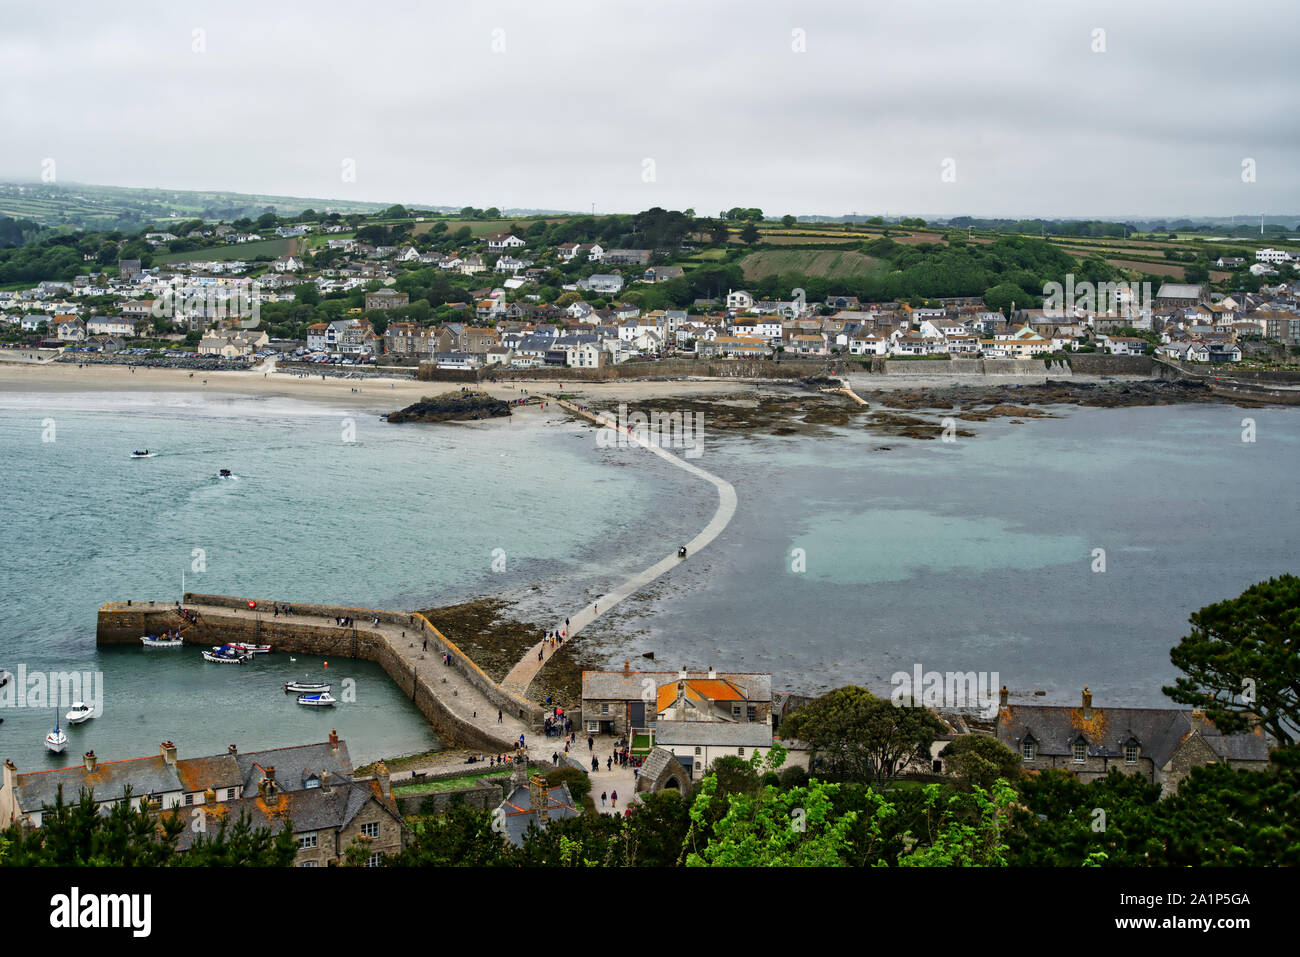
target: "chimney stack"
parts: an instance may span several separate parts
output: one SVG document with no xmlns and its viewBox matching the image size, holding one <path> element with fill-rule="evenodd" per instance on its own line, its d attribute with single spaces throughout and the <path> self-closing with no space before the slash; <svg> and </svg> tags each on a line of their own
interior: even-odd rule
<svg viewBox="0 0 1300 957">
<path fill-rule="evenodd" d="M 332 786 L 331 781 L 331 774 L 329 770 L 323 770 L 321 774 L 321 789 L 323 793 L 331 793 Z"/>
<path fill-rule="evenodd" d="M 1000 691 L 1000 707 L 1004 708 L 1008 707 L 1009 692 L 1007 687 L 1003 685 Z"/>
<path fill-rule="evenodd" d="M 717 679 L 717 674 L 713 667 L 710 664 L 708 671 L 708 675 L 709 679 Z"/>
<path fill-rule="evenodd" d="M 1084 720 L 1091 720 L 1092 716 L 1092 694 L 1088 686 L 1086 686 L 1082 693 L 1082 708 Z"/>
<path fill-rule="evenodd" d="M 624 676 L 630 675 L 630 661 L 625 660 L 623 672 Z"/>
<path fill-rule="evenodd" d="M 164 741 L 161 746 L 160 752 L 166 764 L 170 766 L 175 766 L 177 761 L 177 749 L 173 742 L 169 741 Z"/>
<path fill-rule="evenodd" d="M 1191 712 L 1191 721 L 1192 729 L 1200 733 L 1204 732 L 1206 724 L 1206 714 L 1204 710 L 1200 708 L 1194 708 Z"/>
<path fill-rule="evenodd" d="M 337 752 L 339 744 L 339 738 L 335 729 L 331 729 L 329 739 L 330 751 Z"/>
<path fill-rule="evenodd" d="M 90 750 L 84 753 L 83 760 L 85 770 L 90 773 L 95 772 L 97 765 L 97 759 L 94 751 Z"/>
<path fill-rule="evenodd" d="M 687 677 L 687 672 L 686 667 L 682 666 L 679 671 L 679 680 L 685 680 Z"/>
<path fill-rule="evenodd" d="M 547 807 L 549 803 L 548 786 L 543 778 L 539 775 L 535 775 L 530 779 L 529 786 L 530 811 L 535 814 L 539 829 L 546 826 L 548 819 Z"/>
</svg>

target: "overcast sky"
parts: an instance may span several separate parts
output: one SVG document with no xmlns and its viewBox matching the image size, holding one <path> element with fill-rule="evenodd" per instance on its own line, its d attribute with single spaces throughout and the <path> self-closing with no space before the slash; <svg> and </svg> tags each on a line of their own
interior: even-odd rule
<svg viewBox="0 0 1300 957">
<path fill-rule="evenodd" d="M 531 0 L 527 2 L 221 2 L 28 3 L 0 0 L 0 179 L 37 180 L 48 157 L 60 182 L 205 189 L 424 204 L 628 211 L 660 206 L 710 214 L 734 206 L 759 206 L 768 213 L 1115 217 L 1300 213 L 1297 49 L 1300 3 L 1274 2 L 942 2 L 707 0 Z M 1245 160 L 1254 160 L 1254 182 L 1242 182 Z"/>
</svg>

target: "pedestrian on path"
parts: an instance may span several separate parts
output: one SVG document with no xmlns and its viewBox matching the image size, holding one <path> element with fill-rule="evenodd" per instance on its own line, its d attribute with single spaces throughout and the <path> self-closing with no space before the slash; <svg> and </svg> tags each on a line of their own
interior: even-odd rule
<svg viewBox="0 0 1300 957">
<path fill-rule="evenodd" d="M 610 796 L 611 796 L 612 805 L 615 809 L 617 806 L 617 801 L 618 799 L 616 790 L 612 790 Z"/>
<path fill-rule="evenodd" d="M 589 751 L 594 750 L 594 741 L 593 737 L 589 735 L 588 739 Z"/>
<path fill-rule="evenodd" d="M 591 760 L 591 766 L 593 772 L 598 772 L 599 764 L 598 759 L 593 756 Z"/>
<path fill-rule="evenodd" d="M 607 796 L 606 792 L 602 792 L 601 797 L 601 806 L 604 807 L 606 806 Z"/>
<path fill-rule="evenodd" d="M 497 720 L 499 724 L 502 723 L 502 711 L 499 709 L 498 711 Z"/>
<path fill-rule="evenodd" d="M 552 759 L 553 761 L 553 765 L 558 766 L 559 757 L 558 752 L 553 752 Z"/>
<path fill-rule="evenodd" d="M 612 756 L 607 759 L 607 771 L 612 770 Z"/>
<path fill-rule="evenodd" d="M 539 662 L 543 660 L 543 648 L 539 647 L 537 659 Z"/>
</svg>

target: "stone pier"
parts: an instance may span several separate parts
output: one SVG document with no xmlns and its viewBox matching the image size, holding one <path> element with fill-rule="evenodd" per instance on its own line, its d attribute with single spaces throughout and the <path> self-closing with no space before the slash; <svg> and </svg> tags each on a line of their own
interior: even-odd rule
<svg viewBox="0 0 1300 957">
<path fill-rule="evenodd" d="M 139 644 L 142 636 L 180 629 L 187 646 L 199 649 L 230 642 L 271 645 L 274 651 L 376 661 L 423 714 L 445 744 L 496 753 L 512 751 L 521 733 L 530 737 L 541 732 L 543 709 L 495 682 L 481 668 L 421 614 L 290 602 L 293 614 L 276 614 L 276 601 L 186 593 L 183 608 L 199 617 L 193 625 L 179 614 L 176 603 L 145 601 L 108 602 L 98 610 L 97 644 Z M 339 618 L 352 619 L 350 626 L 339 626 Z M 449 655 L 451 664 L 443 665 L 442 655 Z"/>
</svg>

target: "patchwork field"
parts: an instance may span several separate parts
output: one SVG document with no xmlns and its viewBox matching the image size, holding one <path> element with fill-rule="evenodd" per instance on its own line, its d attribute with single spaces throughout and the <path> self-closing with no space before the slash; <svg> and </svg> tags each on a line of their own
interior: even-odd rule
<svg viewBox="0 0 1300 957">
<path fill-rule="evenodd" d="M 867 274 L 881 270 L 885 265 L 882 261 L 852 250 L 835 250 L 819 251 L 806 250 L 761 250 L 744 257 L 740 262 L 745 279 L 752 280 L 769 275 L 791 272 L 826 276 L 832 278 Z"/>
<path fill-rule="evenodd" d="M 155 254 L 154 261 L 158 264 L 167 264 L 181 262 L 217 260 L 251 260 L 266 256 L 276 258 L 287 255 L 297 248 L 297 240 L 286 238 L 273 239 L 237 244 L 225 244 L 177 253 Z"/>
</svg>

